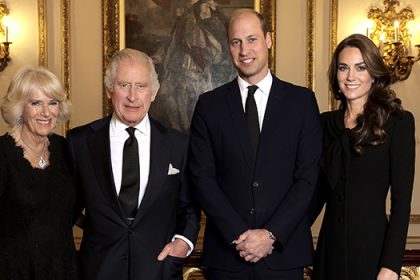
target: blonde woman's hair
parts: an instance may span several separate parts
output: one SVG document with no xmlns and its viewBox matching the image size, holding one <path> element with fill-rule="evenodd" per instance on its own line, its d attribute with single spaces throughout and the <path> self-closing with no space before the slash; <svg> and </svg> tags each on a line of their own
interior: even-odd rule
<svg viewBox="0 0 420 280">
<path fill-rule="evenodd" d="M 10 84 L 1 104 L 1 113 L 3 118 L 13 132 L 19 129 L 21 125 L 24 103 L 30 94 L 35 91 L 40 91 L 50 98 L 57 100 L 59 103 L 59 113 L 57 118 L 57 122 L 62 122 L 69 119 L 71 112 L 71 103 L 68 99 L 67 95 L 61 82 L 56 75 L 45 68 L 41 67 L 35 67 L 25 66 L 17 71 Z"/>
</svg>

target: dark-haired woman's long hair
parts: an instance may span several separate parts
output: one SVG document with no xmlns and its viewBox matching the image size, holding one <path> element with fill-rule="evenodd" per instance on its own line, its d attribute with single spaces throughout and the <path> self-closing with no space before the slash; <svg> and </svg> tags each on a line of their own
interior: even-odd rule
<svg viewBox="0 0 420 280">
<path fill-rule="evenodd" d="M 371 145 L 378 145 L 383 143 L 387 140 L 387 135 L 384 129 L 385 124 L 391 114 L 402 115 L 404 111 L 401 105 L 401 100 L 397 98 L 394 91 L 390 88 L 391 82 L 391 73 L 384 63 L 378 49 L 372 41 L 366 36 L 359 34 L 353 34 L 341 41 L 334 52 L 328 72 L 330 90 L 332 91 L 336 100 L 341 100 L 340 109 L 346 109 L 347 101 L 344 95 L 340 90 L 337 78 L 338 58 L 342 50 L 348 47 L 356 48 L 360 50 L 362 56 L 368 72 L 374 80 L 368 95 L 367 101 L 364 105 L 363 113 L 357 117 L 357 125 L 354 130 L 355 136 L 353 147 L 355 151 L 359 154 L 363 153 L 362 145 L 366 144 Z"/>
</svg>

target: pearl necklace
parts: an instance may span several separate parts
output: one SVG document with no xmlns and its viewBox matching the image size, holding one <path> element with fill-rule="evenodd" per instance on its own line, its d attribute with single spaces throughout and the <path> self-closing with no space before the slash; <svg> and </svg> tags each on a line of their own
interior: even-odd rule
<svg viewBox="0 0 420 280">
<path fill-rule="evenodd" d="M 46 149 L 48 140 L 47 139 L 44 143 L 43 149 L 41 155 L 38 156 L 36 152 L 27 144 L 23 141 L 23 138 L 21 138 L 21 139 L 23 143 L 32 153 L 36 155 L 40 158 L 38 162 L 38 164 L 41 169 L 45 169 L 47 166 L 47 164 L 43 157 Z"/>
</svg>

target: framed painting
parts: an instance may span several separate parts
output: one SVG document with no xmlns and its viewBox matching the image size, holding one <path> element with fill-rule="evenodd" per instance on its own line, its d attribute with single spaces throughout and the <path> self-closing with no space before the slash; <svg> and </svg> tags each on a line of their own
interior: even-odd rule
<svg viewBox="0 0 420 280">
<path fill-rule="evenodd" d="M 156 99 L 150 109 L 150 115 L 164 125 L 188 133 L 191 118 L 198 96 L 233 79 L 236 75 L 236 71 L 231 62 L 226 39 L 226 27 L 227 21 L 232 11 L 238 8 L 251 8 L 260 12 L 265 16 L 275 43 L 275 0 L 127 0 L 103 0 L 104 64 L 105 68 L 111 56 L 123 46 L 140 50 L 148 54 L 154 61 L 161 85 Z M 104 91 L 103 102 L 103 111 L 106 116 L 112 111 L 111 105 Z M 270 55 L 270 68 L 275 72 L 275 48 L 272 48 Z"/>
</svg>

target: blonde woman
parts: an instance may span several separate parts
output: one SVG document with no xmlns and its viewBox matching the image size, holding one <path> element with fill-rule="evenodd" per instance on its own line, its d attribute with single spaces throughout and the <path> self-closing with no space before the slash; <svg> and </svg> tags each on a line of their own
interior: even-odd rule
<svg viewBox="0 0 420 280">
<path fill-rule="evenodd" d="M 52 132 L 58 122 L 67 120 L 70 114 L 70 105 L 62 85 L 56 76 L 44 68 L 36 68 L 24 67 L 16 73 L 1 104 L 1 113 L 10 130 L 0 138 L 0 227 L 0 279 L 54 280 L 52 279 L 69 280 L 77 279 L 77 271 L 74 245 L 72 235 L 72 221 L 76 194 L 65 163 L 65 139 Z"/>
</svg>

